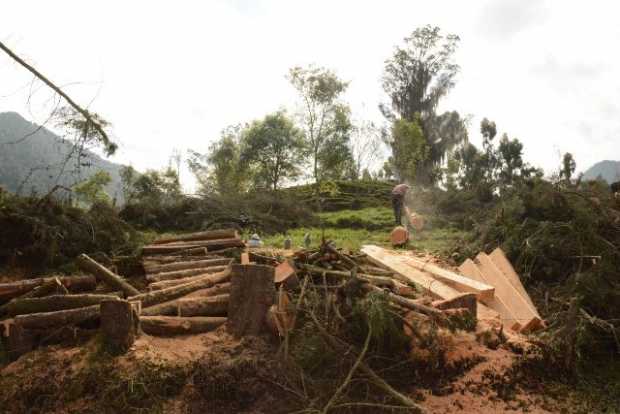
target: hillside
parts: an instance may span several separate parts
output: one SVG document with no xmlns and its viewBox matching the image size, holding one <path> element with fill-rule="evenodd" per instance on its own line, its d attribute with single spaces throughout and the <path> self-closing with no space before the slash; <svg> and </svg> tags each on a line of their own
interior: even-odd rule
<svg viewBox="0 0 620 414">
<path fill-rule="evenodd" d="M 606 182 L 610 184 L 617 181 L 620 181 L 620 161 L 605 160 L 597 163 L 592 166 L 584 172 L 583 178 L 586 180 L 596 180 L 599 176 L 603 178 Z"/>
<path fill-rule="evenodd" d="M 87 165 L 81 167 L 79 174 L 72 172 L 74 161 L 70 160 L 63 174 L 57 179 L 62 169 L 62 165 L 71 149 L 72 145 L 44 127 L 37 130 L 38 125 L 31 123 L 15 112 L 0 113 L 0 186 L 12 192 L 16 192 L 22 186 L 21 193 L 26 194 L 33 193 L 44 194 L 57 184 L 69 187 L 75 183 L 89 177 L 97 171 L 103 170 L 109 173 L 112 179 L 111 183 L 106 187 L 106 192 L 112 197 L 122 202 L 121 180 L 119 172 L 121 165 L 110 162 L 88 151 Z"/>
</svg>

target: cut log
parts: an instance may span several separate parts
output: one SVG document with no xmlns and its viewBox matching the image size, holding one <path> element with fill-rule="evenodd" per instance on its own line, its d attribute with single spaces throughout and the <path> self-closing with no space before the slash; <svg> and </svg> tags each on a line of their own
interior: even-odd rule
<svg viewBox="0 0 620 414">
<path fill-rule="evenodd" d="M 200 240 L 227 239 L 234 238 L 239 238 L 238 232 L 234 229 L 223 229 L 219 230 L 214 230 L 192 233 L 178 236 L 174 237 L 165 238 L 161 238 L 154 241 L 153 244 L 164 244 L 168 243 L 189 241 Z"/>
<path fill-rule="evenodd" d="M 274 302 L 275 293 L 274 278 L 274 268 L 266 265 L 232 265 L 231 286 L 228 313 L 228 329 L 237 337 L 260 334 L 266 327 L 266 318 L 268 310 Z"/>
<path fill-rule="evenodd" d="M 9 360 L 14 360 L 18 358 L 22 355 L 33 350 L 36 345 L 36 333 L 21 326 L 13 323 L 10 327 L 6 341 L 6 350 Z"/>
<path fill-rule="evenodd" d="M 222 249 L 232 247 L 244 247 L 245 245 L 241 239 L 237 238 L 229 238 L 227 239 L 210 240 L 204 241 L 181 243 L 173 243 L 161 245 L 152 245 L 144 246 L 142 250 L 142 255 L 155 254 L 164 254 L 178 252 L 184 250 L 202 247 L 206 247 L 208 251 Z"/>
<path fill-rule="evenodd" d="M 149 274 L 157 274 L 166 272 L 197 269 L 214 266 L 230 265 L 231 259 L 227 258 L 214 258 L 216 259 L 211 259 L 188 261 L 181 261 L 173 263 L 163 264 L 149 264 L 145 263 L 143 266 L 146 273 Z"/>
<path fill-rule="evenodd" d="M 0 304 L 4 303 L 9 300 L 18 297 L 53 279 L 54 278 L 39 278 L 35 279 L 28 279 L 10 283 L 0 284 Z M 95 289 L 97 283 L 95 277 L 91 276 L 63 276 L 65 277 L 57 277 L 66 289 L 67 288 L 70 292 L 81 292 Z"/>
<path fill-rule="evenodd" d="M 372 292 L 376 292 L 387 295 L 388 300 L 401 306 L 415 311 L 421 313 L 432 316 L 443 318 L 443 315 L 441 311 L 432 307 L 427 306 L 412 300 L 394 294 L 386 290 L 380 288 L 376 286 L 369 285 L 365 285 L 364 288 L 367 291 Z"/>
<path fill-rule="evenodd" d="M 414 267 L 422 271 L 430 273 L 437 279 L 449 285 L 462 292 L 475 293 L 480 301 L 493 298 L 495 289 L 491 285 L 476 281 L 469 278 L 427 262 L 414 257 L 406 256 L 403 260 L 405 260 Z"/>
<path fill-rule="evenodd" d="M 158 273 L 153 275 L 147 275 L 146 280 L 150 283 L 171 280 L 179 279 L 192 276 L 211 274 L 220 272 L 226 269 L 228 266 L 218 265 L 220 266 L 211 266 L 194 269 L 181 270 L 175 271 Z"/>
<path fill-rule="evenodd" d="M 199 280 L 206 275 L 202 274 L 200 275 L 171 280 L 167 280 L 159 282 L 155 282 L 148 285 L 148 291 L 155 291 L 164 289 L 185 284 Z"/>
<path fill-rule="evenodd" d="M 448 299 L 461 295 L 459 291 L 434 278 L 429 274 L 421 271 L 413 266 L 405 260 L 406 258 L 401 255 L 395 254 L 377 246 L 367 245 L 360 250 L 367 255 L 368 259 L 374 262 L 387 267 L 395 272 L 395 277 L 407 283 L 413 283 L 436 298 L 443 299 Z"/>
<path fill-rule="evenodd" d="M 243 252 L 240 257 L 241 261 L 240 259 L 241 264 L 250 264 L 249 252 Z"/>
<path fill-rule="evenodd" d="M 519 276 L 501 248 L 497 247 L 489 256 L 490 258 L 499 270 L 504 273 L 508 280 L 527 302 L 529 305 L 531 310 L 539 317 L 540 317 L 536 307 L 522 284 Z"/>
<path fill-rule="evenodd" d="M 192 316 L 226 316 L 228 310 L 229 296 L 228 294 L 219 295 L 210 297 L 184 298 L 179 299 L 177 306 L 177 315 L 189 317 Z"/>
<path fill-rule="evenodd" d="M 281 287 L 277 295 L 278 297 L 276 303 L 269 308 L 266 321 L 268 326 L 273 333 L 281 337 L 286 337 L 289 332 L 294 328 L 296 321 L 296 313 L 289 296 Z"/>
<path fill-rule="evenodd" d="M 93 305 L 87 307 L 65 310 L 50 312 L 28 314 L 26 315 L 19 315 L 15 317 L 15 324 L 21 325 L 24 329 L 45 329 L 80 323 L 98 317 L 100 313 L 100 305 Z"/>
<path fill-rule="evenodd" d="M 140 324 L 142 331 L 150 335 L 159 336 L 170 336 L 192 334 L 202 333 L 211 331 L 226 323 L 227 318 L 223 317 L 186 317 L 164 316 L 142 316 L 140 319 Z"/>
<path fill-rule="evenodd" d="M 208 288 L 220 283 L 227 281 L 230 277 L 231 273 L 230 267 L 219 273 L 208 275 L 191 282 L 176 286 L 156 291 L 141 294 L 129 298 L 130 301 L 141 301 L 143 309 L 157 304 L 170 301 L 186 295 L 197 290 Z"/>
<path fill-rule="evenodd" d="M 131 296 L 139 294 L 139 291 L 128 283 L 120 276 L 112 272 L 86 255 L 82 253 L 77 259 L 77 263 L 80 268 L 95 275 L 99 279 L 111 287 L 123 291 L 127 296 Z"/>
<path fill-rule="evenodd" d="M 65 295 L 69 293 L 66 287 L 62 283 L 58 277 L 54 277 L 44 282 L 44 283 L 39 286 L 21 296 L 20 295 L 20 299 L 33 298 L 38 298 L 50 295 Z"/>
<path fill-rule="evenodd" d="M 230 289 L 230 283 L 222 283 L 209 288 L 195 291 L 187 295 L 180 299 L 173 300 L 149 307 L 142 310 L 141 315 L 150 316 L 155 316 L 159 315 L 164 316 L 176 316 L 178 311 L 178 302 L 186 298 L 202 298 L 225 294 L 229 293 Z"/>
<path fill-rule="evenodd" d="M 295 268 L 287 261 L 283 261 L 285 262 L 279 264 L 275 269 L 275 273 L 274 280 L 275 283 L 281 283 L 285 281 L 289 278 L 295 275 Z"/>
<path fill-rule="evenodd" d="M 130 302 L 123 300 L 110 300 L 100 303 L 101 332 L 104 345 L 107 351 L 113 354 L 119 354 L 126 353 L 134 343 L 137 332 L 137 324 L 134 318 L 135 314 L 133 310 Z"/>
<path fill-rule="evenodd" d="M 400 246 L 404 245 L 408 242 L 409 238 L 409 233 L 406 228 L 401 226 L 396 226 L 392 231 L 390 235 L 390 241 L 393 246 Z"/>
<path fill-rule="evenodd" d="M 143 257 L 143 265 L 157 265 L 174 263 L 179 262 L 199 261 L 211 259 L 222 259 L 226 257 L 211 251 L 211 253 L 205 253 L 204 255 L 190 256 L 167 255 L 165 256 L 161 255 L 159 256 L 151 256 Z"/>
<path fill-rule="evenodd" d="M 18 298 L 0 307 L 0 314 L 6 314 L 10 316 L 47 312 L 51 312 L 68 309 L 80 308 L 97 304 L 107 300 L 118 300 L 118 297 L 111 295 L 83 294 L 75 295 L 55 295 L 39 298 L 28 298 L 24 299 Z"/>
<path fill-rule="evenodd" d="M 531 310 L 527 302 L 512 285 L 501 271 L 495 265 L 486 253 L 479 253 L 476 258 L 476 262 L 485 278 L 491 284 L 496 287 L 496 297 L 500 298 L 514 316 L 515 319 L 514 324 L 510 325 L 514 330 L 518 330 L 527 325 L 530 332 L 544 326 L 542 321 L 535 312 Z"/>
</svg>

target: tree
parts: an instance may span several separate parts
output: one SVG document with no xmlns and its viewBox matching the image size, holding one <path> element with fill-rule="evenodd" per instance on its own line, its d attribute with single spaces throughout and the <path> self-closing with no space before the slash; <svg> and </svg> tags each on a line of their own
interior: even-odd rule
<svg viewBox="0 0 620 414">
<path fill-rule="evenodd" d="M 131 166 L 122 166 L 119 172 L 120 173 L 122 190 L 124 199 L 126 204 L 130 203 L 134 197 L 136 193 L 135 187 L 135 183 L 138 177 L 137 171 Z"/>
<path fill-rule="evenodd" d="M 499 164 L 500 164 L 499 179 L 500 185 L 504 188 L 513 185 L 516 179 L 521 175 L 521 171 L 524 166 L 523 158 L 522 157 L 523 145 L 517 138 L 509 139 L 507 135 L 503 134 L 498 146 Z"/>
<path fill-rule="evenodd" d="M 207 154 L 202 154 L 195 151 L 189 150 L 188 166 L 197 179 L 200 187 L 199 192 L 206 194 L 215 192 L 221 194 L 237 194 L 246 190 L 250 177 L 250 172 L 247 163 L 242 162 L 241 155 L 241 135 L 243 130 L 241 125 L 228 126 L 222 131 L 219 139 L 210 146 Z"/>
<path fill-rule="evenodd" d="M 142 202 L 156 205 L 165 204 L 171 204 L 177 202 L 182 193 L 178 176 L 174 169 L 168 168 L 162 171 L 148 170 L 134 181 L 133 187 L 134 191 L 134 199 Z"/>
<path fill-rule="evenodd" d="M 306 68 L 296 67 L 290 69 L 288 79 L 299 94 L 303 103 L 302 123 L 304 132 L 304 138 L 309 149 L 312 172 L 313 177 L 316 183 L 320 182 L 324 174 L 329 174 L 334 171 L 343 171 L 346 164 L 351 161 L 350 152 L 337 154 L 332 148 L 336 147 L 340 149 L 348 145 L 349 137 L 352 127 L 350 120 L 349 108 L 338 100 L 349 84 L 339 79 L 334 72 L 322 67 L 310 66 Z"/>
<path fill-rule="evenodd" d="M 103 188 L 111 182 L 111 178 L 110 174 L 104 171 L 98 171 L 88 179 L 74 186 L 73 190 L 77 197 L 77 200 L 87 205 L 91 205 L 97 202 L 102 201 L 106 202 L 109 201 L 109 197 Z"/>
<path fill-rule="evenodd" d="M 563 157 L 562 163 L 562 167 L 560 173 L 560 178 L 565 180 L 566 183 L 570 183 L 571 178 L 576 168 L 576 163 L 571 153 L 565 153 Z"/>
<path fill-rule="evenodd" d="M 373 163 L 378 159 L 381 142 L 381 130 L 372 122 L 362 121 L 353 127 L 350 142 L 350 150 L 353 160 L 353 169 L 351 174 L 353 179 L 359 179 L 366 170 L 369 174 Z"/>
<path fill-rule="evenodd" d="M 404 119 L 398 119 L 393 121 L 389 143 L 392 149 L 392 156 L 389 161 L 397 175 L 397 178 L 401 181 L 411 181 L 415 180 L 419 165 L 426 160 L 428 156 L 429 148 L 423 135 L 418 119 L 412 121 L 408 121 Z"/>
<path fill-rule="evenodd" d="M 410 37 L 405 38 L 404 46 L 396 48 L 393 56 L 386 61 L 383 79 L 383 87 L 390 99 L 390 105 L 381 105 L 380 108 L 385 117 L 392 122 L 398 119 L 414 122 L 417 118 L 428 148 L 427 157 L 418 164 L 416 178 L 420 184 L 431 184 L 435 182 L 439 166 L 445 159 L 446 155 L 460 144 L 467 141 L 467 120 L 463 118 L 455 111 L 437 115 L 436 108 L 441 98 L 445 96 L 455 84 L 454 80 L 459 70 L 459 66 L 453 62 L 453 55 L 460 39 L 455 35 L 442 36 L 438 27 L 427 26 L 414 30 Z"/>
<path fill-rule="evenodd" d="M 302 132 L 294 126 L 292 122 L 283 111 L 268 115 L 262 120 L 253 122 L 243 133 L 241 156 L 241 161 L 255 166 L 253 170 L 255 183 L 260 187 L 265 186 L 277 191 L 283 179 L 294 179 L 299 176 L 304 158 L 304 145 Z"/>
</svg>

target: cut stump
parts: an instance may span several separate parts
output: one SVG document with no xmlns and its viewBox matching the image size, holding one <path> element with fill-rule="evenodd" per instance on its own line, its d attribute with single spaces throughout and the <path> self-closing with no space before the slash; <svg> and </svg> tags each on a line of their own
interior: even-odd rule
<svg viewBox="0 0 620 414">
<path fill-rule="evenodd" d="M 111 354 L 122 354 L 127 352 L 134 343 L 137 332 L 137 321 L 134 320 L 134 312 L 130 302 L 123 300 L 106 300 L 100 304 L 101 331 L 105 347 Z"/>
<path fill-rule="evenodd" d="M 233 265 L 232 269 L 231 284 L 228 312 L 228 329 L 234 336 L 239 337 L 250 335 L 257 335 L 265 330 L 267 312 L 274 302 L 275 293 L 274 278 L 274 267 L 263 265 Z"/>
</svg>

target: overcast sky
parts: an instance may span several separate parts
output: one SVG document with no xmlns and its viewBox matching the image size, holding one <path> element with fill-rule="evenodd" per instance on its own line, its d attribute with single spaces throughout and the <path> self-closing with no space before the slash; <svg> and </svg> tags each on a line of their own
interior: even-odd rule
<svg viewBox="0 0 620 414">
<path fill-rule="evenodd" d="M 462 69 L 455 88 L 441 104 L 441 110 L 456 110 L 471 117 L 470 141 L 480 144 L 478 125 L 483 116 L 496 121 L 499 130 L 523 141 L 527 160 L 551 173 L 560 163 L 560 153 L 573 152 L 579 171 L 602 159 L 620 159 L 620 23 L 620 6 L 614 1 L 520 0 L 466 1 L 395 1 L 284 0 L 134 1 L 4 0 L 0 17 L 0 39 L 81 102 L 111 121 L 120 149 L 111 161 L 130 164 L 139 169 L 166 167 L 173 148 L 204 151 L 224 126 L 252 120 L 284 107 L 294 110 L 296 95 L 285 77 L 289 67 L 313 63 L 334 69 L 340 77 L 351 82 L 346 97 L 357 119 L 382 120 L 376 105 L 386 100 L 380 84 L 384 62 L 396 45 L 416 28 L 426 24 L 439 25 L 444 33 L 458 34 L 462 40 L 456 58 Z M 28 102 L 31 77 L 4 55 L 0 55 L 0 111 L 17 111 L 30 120 L 42 123 L 47 113 L 43 108 L 50 96 L 40 84 L 35 98 Z M 185 170 L 183 180 L 187 188 L 192 186 Z"/>
</svg>

